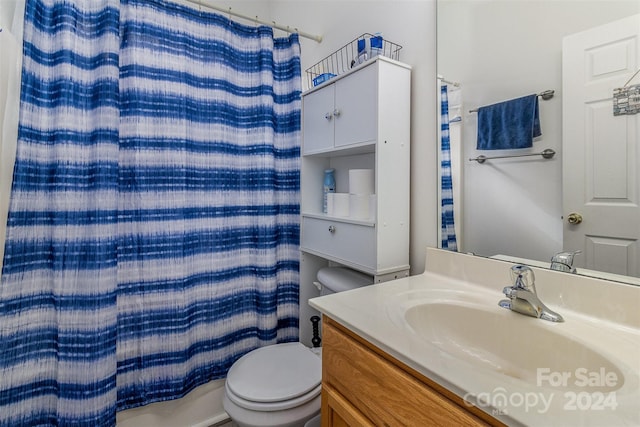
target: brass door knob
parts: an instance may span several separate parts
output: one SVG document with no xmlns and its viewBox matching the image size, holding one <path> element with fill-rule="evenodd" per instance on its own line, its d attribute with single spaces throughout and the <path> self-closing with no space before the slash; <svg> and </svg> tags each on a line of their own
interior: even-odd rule
<svg viewBox="0 0 640 427">
<path fill-rule="evenodd" d="M 578 213 L 572 212 L 574 213 L 570 213 L 567 218 L 568 223 L 571 224 L 576 225 L 581 223 L 583 219 L 581 215 Z"/>
</svg>

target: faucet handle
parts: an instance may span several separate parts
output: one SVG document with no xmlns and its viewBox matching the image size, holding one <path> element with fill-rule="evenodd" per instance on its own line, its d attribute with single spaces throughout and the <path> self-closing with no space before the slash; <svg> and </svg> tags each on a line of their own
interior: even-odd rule
<svg viewBox="0 0 640 427">
<path fill-rule="evenodd" d="M 509 287 L 504 287 L 502 293 L 508 298 L 513 299 L 515 296 L 516 290 L 514 287 L 508 286 Z"/>
<path fill-rule="evenodd" d="M 524 265 L 519 264 L 513 266 L 510 271 L 512 282 L 514 284 L 513 289 L 519 289 L 526 290 L 531 292 L 536 293 L 535 286 L 535 276 L 533 272 L 529 267 Z"/>
<path fill-rule="evenodd" d="M 574 273 L 577 271 L 573 266 L 574 256 L 581 253 L 581 250 L 576 250 L 574 251 L 568 251 L 560 252 L 554 255 L 551 260 L 551 269 L 553 270 L 564 271 Z"/>
</svg>

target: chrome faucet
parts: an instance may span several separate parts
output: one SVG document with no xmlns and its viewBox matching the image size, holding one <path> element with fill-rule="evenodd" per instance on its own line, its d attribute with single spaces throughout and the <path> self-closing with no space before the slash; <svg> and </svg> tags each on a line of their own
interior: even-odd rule
<svg viewBox="0 0 640 427">
<path fill-rule="evenodd" d="M 554 322 L 563 322 L 564 320 L 561 315 L 551 310 L 542 303 L 537 295 L 535 287 L 535 277 L 533 272 L 529 267 L 522 265 L 516 265 L 512 267 L 510 272 L 514 285 L 503 289 L 503 293 L 509 298 L 499 301 L 500 306 L 522 314 Z"/>
<path fill-rule="evenodd" d="M 574 256 L 582 252 L 581 250 L 572 251 L 562 252 L 556 254 L 552 257 L 550 269 L 565 272 L 576 273 L 576 270 L 573 265 Z"/>
</svg>

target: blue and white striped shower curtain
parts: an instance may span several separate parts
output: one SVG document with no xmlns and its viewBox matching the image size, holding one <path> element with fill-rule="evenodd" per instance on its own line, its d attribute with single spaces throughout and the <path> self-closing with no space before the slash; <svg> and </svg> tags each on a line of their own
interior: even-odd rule
<svg viewBox="0 0 640 427">
<path fill-rule="evenodd" d="M 298 340 L 300 62 L 297 36 L 274 40 L 271 28 L 244 26 L 217 15 L 160 0 L 29 0 L 26 7 L 24 57 L 19 137 L 0 297 L 0 425 L 41 425 L 113 426 L 116 411 L 156 401 L 181 397 L 196 386 L 225 375 L 232 362 L 246 352 L 261 345 Z"/>
<path fill-rule="evenodd" d="M 448 89 L 446 85 L 441 85 L 441 114 L 440 127 L 441 133 L 440 156 L 441 190 L 441 248 L 453 251 L 457 251 L 457 243 L 455 231 L 454 216 L 453 183 L 452 179 L 449 124 Z"/>
</svg>

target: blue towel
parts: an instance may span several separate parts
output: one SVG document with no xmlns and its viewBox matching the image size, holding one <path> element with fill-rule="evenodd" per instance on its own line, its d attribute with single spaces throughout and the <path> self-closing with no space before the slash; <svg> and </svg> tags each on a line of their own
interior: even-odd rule
<svg viewBox="0 0 640 427">
<path fill-rule="evenodd" d="M 477 150 L 519 149 L 532 147 L 533 138 L 541 135 L 537 94 L 531 95 L 479 108 L 478 113 L 478 123 Z"/>
</svg>

